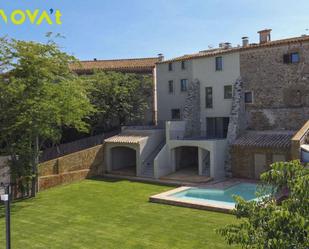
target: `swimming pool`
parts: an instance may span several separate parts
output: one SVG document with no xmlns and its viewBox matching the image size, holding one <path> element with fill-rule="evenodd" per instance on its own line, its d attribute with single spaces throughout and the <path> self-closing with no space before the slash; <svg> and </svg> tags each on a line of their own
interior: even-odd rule
<svg viewBox="0 0 309 249">
<path fill-rule="evenodd" d="M 235 201 L 233 197 L 234 195 L 240 196 L 247 201 L 257 200 L 256 192 L 258 191 L 258 185 L 253 183 L 240 183 L 225 189 L 219 189 L 197 188 L 191 188 L 171 195 L 172 197 L 190 199 L 205 200 L 209 202 L 220 204 L 220 203 L 234 207 L 235 205 Z M 270 194 L 271 190 L 270 188 L 267 188 L 265 194 Z"/>
<path fill-rule="evenodd" d="M 155 195 L 150 197 L 150 201 L 153 202 L 174 205 L 187 207 L 201 209 L 218 211 L 223 212 L 229 212 L 235 208 L 235 203 L 234 196 L 239 196 L 248 201 L 255 201 L 269 195 L 273 192 L 271 187 L 262 187 L 258 184 L 249 182 L 233 182 L 228 184 L 224 187 L 213 186 L 203 187 L 181 187 L 162 193 Z M 264 193 L 257 196 L 256 192 L 261 193 Z"/>
</svg>

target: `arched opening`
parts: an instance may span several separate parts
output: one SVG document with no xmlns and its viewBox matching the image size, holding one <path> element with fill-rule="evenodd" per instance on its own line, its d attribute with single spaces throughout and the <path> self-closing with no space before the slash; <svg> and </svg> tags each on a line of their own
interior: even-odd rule
<svg viewBox="0 0 309 249">
<path fill-rule="evenodd" d="M 199 171 L 199 162 L 198 147 L 188 146 L 183 146 L 175 148 L 175 166 L 176 172 L 182 172 L 186 174 L 198 175 Z"/>
<path fill-rule="evenodd" d="M 111 149 L 111 167 L 112 173 L 120 174 L 125 175 L 136 175 L 136 150 L 127 147 L 121 146 L 117 147 L 115 147 Z"/>
</svg>

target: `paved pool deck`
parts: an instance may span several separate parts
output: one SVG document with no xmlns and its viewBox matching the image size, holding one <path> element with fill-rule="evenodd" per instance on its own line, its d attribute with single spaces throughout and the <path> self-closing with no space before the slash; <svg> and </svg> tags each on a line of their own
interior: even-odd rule
<svg viewBox="0 0 309 249">
<path fill-rule="evenodd" d="M 205 210 L 221 212 L 226 213 L 231 213 L 234 208 L 233 206 L 222 203 L 214 203 L 210 201 L 204 200 L 192 199 L 180 198 L 172 195 L 189 189 L 193 187 L 187 186 L 183 186 L 175 189 L 158 194 L 151 196 L 149 199 L 150 202 L 164 204 L 172 205 L 198 209 Z M 240 183 L 259 183 L 255 180 L 251 180 L 234 178 L 230 179 L 216 182 L 211 182 L 204 184 L 197 186 L 203 188 L 220 189 L 225 189 Z"/>
</svg>

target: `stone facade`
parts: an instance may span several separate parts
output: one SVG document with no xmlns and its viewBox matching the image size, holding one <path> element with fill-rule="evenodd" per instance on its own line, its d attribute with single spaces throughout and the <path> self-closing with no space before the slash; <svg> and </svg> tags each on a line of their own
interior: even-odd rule
<svg viewBox="0 0 309 249">
<path fill-rule="evenodd" d="M 190 84 L 188 88 L 188 94 L 186 98 L 185 105 L 183 113 L 183 121 L 187 121 L 186 130 L 186 136 L 199 136 L 200 134 L 201 127 L 200 120 L 200 84 L 198 80 L 193 80 Z"/>
<path fill-rule="evenodd" d="M 74 153 L 52 160 L 39 164 L 39 190 L 44 190 L 58 185 L 70 183 L 74 181 L 85 179 L 85 178 L 99 175 L 103 173 L 103 160 L 104 156 L 103 149 L 103 145 L 99 145 L 94 147 Z"/>
<path fill-rule="evenodd" d="M 231 144 L 235 141 L 238 136 L 245 128 L 245 122 L 246 124 L 245 115 L 244 95 L 243 88 L 243 83 L 241 79 L 240 77 L 235 83 L 233 87 L 233 99 L 229 124 L 227 136 L 227 142 L 230 149 Z M 225 162 L 225 168 L 226 176 L 228 177 L 232 176 L 231 153 L 232 152 L 228 151 Z"/>
<path fill-rule="evenodd" d="M 231 155 L 232 167 L 233 177 L 241 178 L 258 179 L 260 178 L 255 174 L 255 154 L 261 154 L 266 156 L 266 162 L 265 166 L 264 171 L 269 170 L 270 166 L 274 162 L 273 155 L 281 155 L 285 157 L 285 160 L 291 160 L 291 156 L 290 149 L 276 148 L 265 148 L 251 147 L 247 147 L 231 146 Z"/>
<path fill-rule="evenodd" d="M 240 68 L 241 74 L 244 84 L 244 91 L 253 91 L 253 104 L 246 104 L 247 128 L 253 130 L 299 130 L 309 117 L 309 42 L 296 43 L 288 45 L 272 46 L 242 51 L 240 54 Z M 284 54 L 298 52 L 300 56 L 300 63 L 283 64 L 283 58 Z"/>
</svg>

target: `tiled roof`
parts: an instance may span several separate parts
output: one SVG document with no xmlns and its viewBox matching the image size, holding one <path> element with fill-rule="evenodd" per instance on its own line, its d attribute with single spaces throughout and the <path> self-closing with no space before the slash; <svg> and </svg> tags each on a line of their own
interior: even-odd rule
<svg viewBox="0 0 309 249">
<path fill-rule="evenodd" d="M 251 131 L 247 131 L 239 137 L 237 139 L 232 145 L 235 146 L 250 147 L 271 148 L 284 148 L 288 149 L 291 145 L 291 140 L 295 132 L 291 131 L 284 132 L 278 131 L 279 132 L 273 131 L 257 131 L 259 132 Z"/>
<path fill-rule="evenodd" d="M 253 43 L 246 47 L 219 48 L 207 50 L 196 53 L 185 55 L 171 59 L 156 63 L 159 64 L 173 62 L 187 60 L 206 57 L 210 57 L 228 53 L 239 52 L 253 49 L 270 47 L 284 45 L 295 43 L 305 42 L 309 42 L 309 35 L 304 36 L 291 38 L 272 41 L 266 43 L 258 44 Z"/>
<path fill-rule="evenodd" d="M 130 135 L 117 135 L 115 136 L 114 136 L 105 140 L 105 144 L 106 142 L 115 143 L 122 143 L 137 144 L 144 139 L 148 137 L 144 136 L 140 136 Z"/>
<path fill-rule="evenodd" d="M 144 73 L 152 73 L 153 68 L 154 68 L 156 63 L 160 61 L 160 57 L 154 57 L 152 58 L 142 58 L 128 59 L 106 60 L 79 61 L 79 63 L 75 63 L 70 65 L 71 70 L 81 74 L 86 73 L 90 73 L 96 70 L 114 71 Z"/>
</svg>

